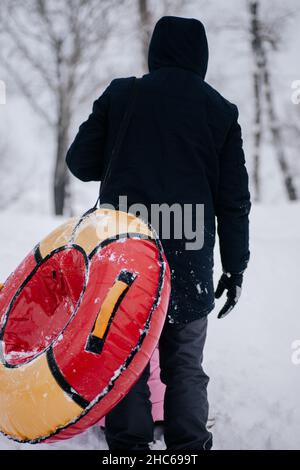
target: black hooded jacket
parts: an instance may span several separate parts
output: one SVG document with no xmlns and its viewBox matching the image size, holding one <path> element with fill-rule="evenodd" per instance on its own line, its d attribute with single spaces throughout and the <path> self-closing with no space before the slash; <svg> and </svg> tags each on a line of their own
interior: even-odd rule
<svg viewBox="0 0 300 470">
<path fill-rule="evenodd" d="M 118 195 L 127 195 L 128 204 L 141 203 L 150 208 L 152 204 L 204 204 L 204 246 L 197 250 L 187 250 L 184 236 L 182 240 L 162 240 L 172 274 L 172 292 L 169 310 L 169 321 L 182 324 L 208 314 L 214 307 L 213 272 L 213 251 L 215 240 L 215 223 L 217 219 L 222 265 L 226 272 L 243 272 L 249 260 L 248 233 L 248 217 L 250 209 L 250 197 L 237 108 L 204 81 L 208 62 L 208 46 L 204 27 L 199 20 L 171 17 L 162 17 L 155 26 L 149 49 L 149 73 L 140 79 L 132 116 L 119 155 L 112 161 L 110 175 L 101 189 L 101 203 L 108 203 L 118 207 Z M 99 99 L 94 103 L 92 112 L 87 121 L 82 124 L 76 137 L 67 154 L 67 164 L 74 175 L 84 181 L 99 181 L 103 179 L 123 116 L 130 101 L 133 77 L 113 80 Z"/>
</svg>

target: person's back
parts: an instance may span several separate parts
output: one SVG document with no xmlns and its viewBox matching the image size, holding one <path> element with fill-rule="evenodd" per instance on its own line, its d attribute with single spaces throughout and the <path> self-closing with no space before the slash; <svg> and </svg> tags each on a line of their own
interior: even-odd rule
<svg viewBox="0 0 300 470">
<path fill-rule="evenodd" d="M 186 203 L 208 203 L 208 210 L 213 211 L 216 202 L 218 181 L 219 154 L 236 113 L 234 106 L 225 100 L 198 75 L 192 71 L 178 67 L 165 66 L 154 70 L 140 79 L 138 95 L 136 99 L 133 113 L 120 155 L 114 160 L 110 181 L 102 191 L 102 201 L 110 201 L 120 194 L 128 195 L 129 203 L 143 202 L 147 205 L 166 202 L 170 204 L 177 202 Z M 110 84 L 109 123 L 112 135 L 110 144 L 113 145 L 115 133 L 114 122 L 120 122 L 130 95 L 132 84 L 132 79 L 117 79 Z M 107 153 L 110 154 L 109 135 Z"/>
<path fill-rule="evenodd" d="M 202 319 L 202 342 L 199 346 L 198 356 L 203 348 L 206 328 L 206 315 L 214 308 L 213 271 L 213 250 L 215 239 L 215 220 L 217 216 L 221 256 L 224 271 L 232 274 L 233 287 L 223 278 L 220 294 L 223 288 L 235 288 L 222 314 L 226 314 L 238 299 L 233 296 L 241 285 L 241 274 L 247 266 L 249 256 L 248 245 L 248 216 L 250 208 L 247 173 L 244 164 L 240 128 L 237 122 L 238 110 L 204 81 L 208 60 L 208 48 L 204 26 L 198 20 L 169 17 L 164 17 L 156 24 L 149 50 L 149 73 L 138 80 L 138 87 L 131 117 L 121 150 L 115 158 L 110 157 L 124 115 L 130 103 L 134 78 L 118 79 L 113 81 L 102 96 L 95 102 L 93 113 L 82 126 L 68 153 L 67 162 L 72 172 L 82 180 L 102 180 L 109 164 L 110 171 L 101 188 L 101 204 L 111 204 L 118 209 L 120 196 L 126 196 L 128 206 L 143 204 L 151 214 L 152 205 L 167 204 L 169 208 L 178 203 L 182 208 L 191 207 L 195 210 L 192 217 L 193 223 L 197 224 L 197 205 L 204 205 L 204 244 L 186 249 L 188 238 L 183 226 L 183 236 L 177 240 L 172 226 L 169 238 L 160 233 L 162 241 L 172 272 L 172 293 L 168 315 L 169 323 L 181 326 Z M 165 363 L 162 368 L 162 375 L 168 389 L 171 379 Z M 198 444 L 187 439 L 185 443 L 196 450 Z M 170 443 L 171 448 L 181 448 L 177 445 Z M 161 349 L 170 351 L 164 344 Z"/>
</svg>

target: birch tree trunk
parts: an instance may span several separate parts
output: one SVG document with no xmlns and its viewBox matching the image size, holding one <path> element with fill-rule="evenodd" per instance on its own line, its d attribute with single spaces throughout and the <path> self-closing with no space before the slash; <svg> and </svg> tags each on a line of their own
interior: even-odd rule
<svg viewBox="0 0 300 470">
<path fill-rule="evenodd" d="M 143 68 L 145 72 L 148 71 L 148 50 L 151 34 L 150 27 L 151 29 L 151 15 L 149 7 L 149 0 L 138 0 L 138 7 L 140 19 L 141 27 L 142 52 L 143 56 Z"/>
<path fill-rule="evenodd" d="M 275 107 L 274 98 L 271 83 L 271 74 L 263 37 L 262 26 L 259 17 L 259 12 L 260 0 L 249 0 L 249 8 L 251 19 L 252 48 L 255 59 L 256 69 L 254 75 L 255 113 L 255 132 L 254 139 L 255 143 L 254 162 L 254 181 L 256 188 L 257 197 L 260 198 L 260 177 L 259 173 L 261 156 L 260 157 L 261 135 L 261 94 L 262 88 L 265 96 L 270 133 L 271 132 L 274 151 L 283 177 L 283 180 L 288 199 L 292 201 L 297 200 L 297 193 L 292 174 L 286 157 L 281 129 Z"/>
<path fill-rule="evenodd" d="M 288 164 L 285 153 L 281 128 L 276 114 L 274 100 L 271 85 L 270 73 L 267 60 L 267 59 L 263 50 L 264 62 L 263 76 L 265 95 L 270 129 L 272 136 L 274 150 L 276 154 L 279 166 L 283 175 L 284 183 L 288 198 L 290 201 L 294 201 L 298 199 L 297 192 L 294 182 L 294 179 Z"/>
<path fill-rule="evenodd" d="M 251 1 L 249 3 L 249 7 L 251 23 L 251 44 L 254 63 L 253 80 L 254 102 L 255 109 L 254 116 L 254 129 L 253 127 L 254 138 L 253 173 L 253 178 L 255 193 L 254 199 L 257 201 L 261 201 L 261 182 L 260 178 L 261 168 L 261 151 L 262 129 L 261 91 L 262 81 L 262 63 L 260 59 L 259 48 L 260 39 L 258 19 L 257 16 L 257 2 Z"/>
</svg>

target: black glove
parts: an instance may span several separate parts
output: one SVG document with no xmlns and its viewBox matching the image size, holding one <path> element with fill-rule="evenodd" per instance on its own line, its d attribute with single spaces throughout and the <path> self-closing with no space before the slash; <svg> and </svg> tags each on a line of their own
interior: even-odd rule
<svg viewBox="0 0 300 470">
<path fill-rule="evenodd" d="M 243 278 L 243 274 L 236 274 L 224 273 L 221 277 L 217 286 L 215 293 L 215 298 L 220 298 L 225 290 L 227 290 L 227 299 L 223 307 L 218 314 L 218 318 L 222 318 L 229 314 L 229 313 L 234 307 L 238 301 L 241 294 Z"/>
</svg>

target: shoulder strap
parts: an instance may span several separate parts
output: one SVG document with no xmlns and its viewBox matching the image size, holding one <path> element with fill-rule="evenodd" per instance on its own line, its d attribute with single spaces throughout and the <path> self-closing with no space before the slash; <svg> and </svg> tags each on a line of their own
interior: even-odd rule
<svg viewBox="0 0 300 470">
<path fill-rule="evenodd" d="M 131 91 L 130 98 L 127 108 L 122 119 L 115 143 L 113 147 L 108 165 L 103 179 L 101 182 L 99 193 L 99 196 L 96 202 L 95 207 L 97 207 L 97 205 L 100 200 L 101 190 L 105 185 L 111 173 L 112 164 L 119 154 L 126 132 L 128 128 L 133 111 L 136 97 L 137 93 L 138 83 L 138 79 L 134 77 Z"/>
</svg>

